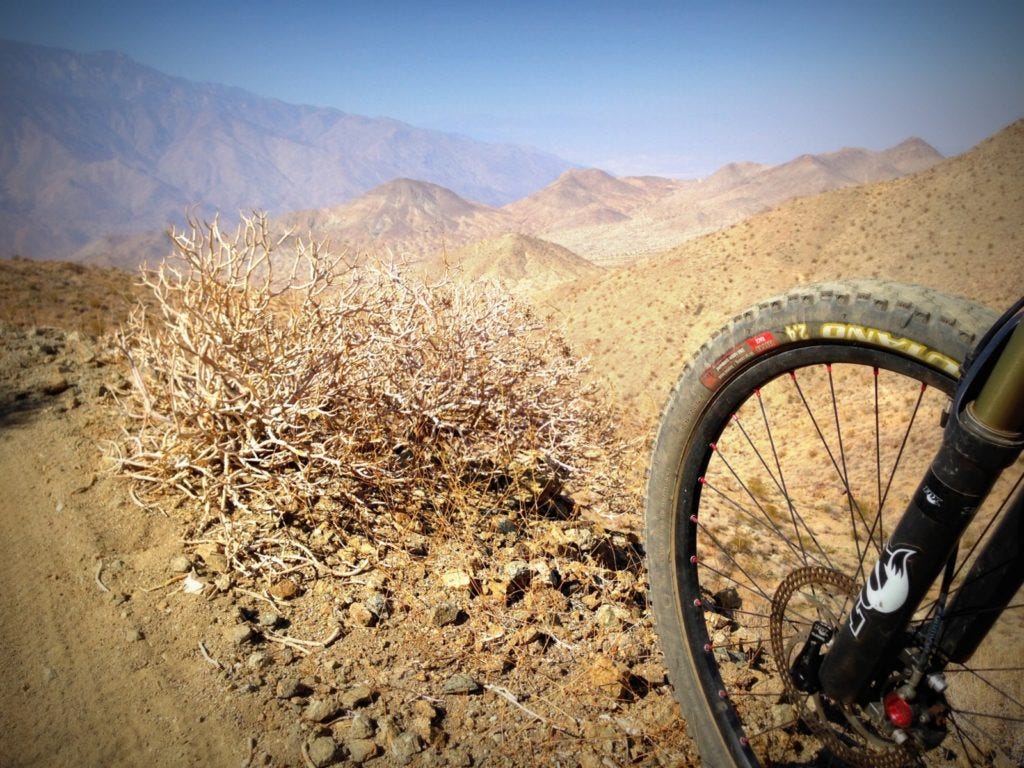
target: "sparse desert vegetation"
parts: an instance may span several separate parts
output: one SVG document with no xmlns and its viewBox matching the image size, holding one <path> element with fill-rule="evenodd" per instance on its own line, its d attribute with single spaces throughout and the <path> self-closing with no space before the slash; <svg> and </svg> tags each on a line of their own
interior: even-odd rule
<svg viewBox="0 0 1024 768">
<path fill-rule="evenodd" d="M 233 235 L 223 233 L 216 220 L 173 235 L 177 257 L 143 278 L 152 295 L 151 307 L 140 304 L 118 337 L 135 386 L 120 401 L 130 422 L 116 459 L 143 499 L 169 493 L 194 501 L 189 536 L 217 539 L 233 571 L 269 583 L 305 563 L 312 576 L 338 566 L 337 540 L 359 532 L 378 544 L 403 543 L 403 536 L 463 535 L 481 525 L 482 516 L 502 514 L 513 529 L 529 528 L 532 517 L 573 519 L 579 516 L 571 489 L 587 490 L 589 504 L 613 518 L 636 507 L 625 503 L 613 477 L 627 454 L 612 413 L 582 381 L 584 369 L 558 335 L 547 329 L 530 308 L 496 286 L 445 279 L 432 285 L 376 267 L 348 267 L 315 242 L 299 243 L 297 258 L 282 261 L 263 215 L 248 217 Z"/>
</svg>

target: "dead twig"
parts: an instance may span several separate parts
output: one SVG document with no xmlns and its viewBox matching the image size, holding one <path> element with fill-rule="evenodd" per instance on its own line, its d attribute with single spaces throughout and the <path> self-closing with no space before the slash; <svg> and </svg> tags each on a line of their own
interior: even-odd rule
<svg viewBox="0 0 1024 768">
<path fill-rule="evenodd" d="M 101 591 L 105 593 L 109 593 L 110 591 L 108 587 L 103 583 L 101 579 L 101 575 L 103 568 L 103 563 L 102 558 L 98 563 L 96 569 L 94 578 L 96 583 Z"/>
<path fill-rule="evenodd" d="M 209 653 L 204 643 L 201 639 L 198 644 L 199 649 L 204 659 L 219 670 L 222 669 L 221 663 L 212 657 Z"/>
<path fill-rule="evenodd" d="M 157 591 L 172 585 L 187 578 L 189 574 L 178 574 L 173 576 L 164 582 L 160 584 L 149 587 L 143 587 L 143 591 L 150 592 Z"/>
<path fill-rule="evenodd" d="M 534 719 L 544 723 L 554 729 L 571 736 L 578 735 L 566 729 L 553 723 L 547 718 L 523 705 L 514 694 L 504 687 L 485 683 L 484 688 L 496 694 Z"/>
<path fill-rule="evenodd" d="M 303 739 L 301 749 L 301 753 L 305 764 L 307 768 L 317 768 L 309 753 L 308 749 L 308 745 L 305 739 Z"/>
<path fill-rule="evenodd" d="M 270 630 L 264 633 L 267 639 L 301 650 L 308 653 L 310 648 L 326 648 L 332 644 L 342 636 L 342 629 L 339 624 L 324 641 L 314 641 L 295 638 L 277 633 Z"/>
</svg>

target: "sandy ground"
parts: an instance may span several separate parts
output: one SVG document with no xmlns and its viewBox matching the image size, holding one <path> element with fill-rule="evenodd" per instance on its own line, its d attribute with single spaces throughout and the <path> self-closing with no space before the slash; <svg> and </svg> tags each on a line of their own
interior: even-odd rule
<svg viewBox="0 0 1024 768">
<path fill-rule="evenodd" d="M 102 471 L 99 440 L 110 435 L 110 406 L 99 399 L 99 390 L 111 370 L 91 361 L 94 351 L 55 332 L 40 336 L 11 331 L 4 336 L 4 374 L 0 410 L 0 540 L 6 544 L 0 567 L 3 590 L 0 614 L 0 766 L 241 765 L 249 757 L 252 726 L 262 715 L 244 700 L 218 691 L 214 669 L 197 652 L 206 605 L 169 602 L 164 590 L 145 591 L 166 572 L 166 564 L 181 548 L 171 520 L 127 508 L 122 487 Z M 53 356 L 39 349 L 60 347 Z"/>
</svg>

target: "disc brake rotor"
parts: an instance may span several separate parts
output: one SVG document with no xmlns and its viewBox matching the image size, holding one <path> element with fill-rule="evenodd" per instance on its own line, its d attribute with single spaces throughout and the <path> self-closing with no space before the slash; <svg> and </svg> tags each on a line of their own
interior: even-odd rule
<svg viewBox="0 0 1024 768">
<path fill-rule="evenodd" d="M 835 629 L 843 619 L 841 606 L 849 606 L 857 597 L 859 589 L 853 579 L 841 573 L 821 567 L 805 567 L 793 571 L 781 582 L 773 597 L 770 624 L 772 652 L 788 698 L 802 720 L 827 747 L 844 761 L 860 768 L 899 768 L 908 764 L 912 756 L 905 749 L 873 733 L 868 720 L 857 707 L 842 706 L 822 695 L 798 690 L 790 672 L 793 666 L 793 651 L 806 640 L 807 628 L 816 618 Z M 792 599 L 798 593 L 802 602 L 801 607 L 791 606 Z M 795 631 L 799 633 L 797 640 L 783 641 L 787 631 L 791 638 Z M 817 612 L 816 616 L 808 617 L 808 608 Z"/>
</svg>

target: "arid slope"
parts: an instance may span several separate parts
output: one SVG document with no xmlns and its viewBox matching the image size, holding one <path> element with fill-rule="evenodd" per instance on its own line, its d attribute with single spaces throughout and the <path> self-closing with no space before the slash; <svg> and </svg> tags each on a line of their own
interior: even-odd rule
<svg viewBox="0 0 1024 768">
<path fill-rule="evenodd" d="M 598 359 L 615 391 L 650 426 L 671 384 L 700 341 L 734 314 L 759 298 L 803 282 L 854 276 L 872 276 L 921 283 L 999 308 L 1024 293 L 1024 121 L 1018 121 L 965 154 L 943 162 L 919 174 L 887 182 L 843 189 L 787 202 L 776 209 L 603 276 L 600 280 L 559 295 L 560 317 L 575 343 Z"/>
</svg>

